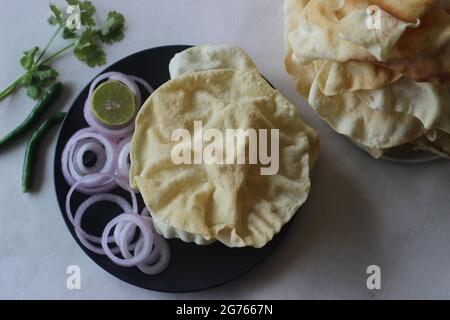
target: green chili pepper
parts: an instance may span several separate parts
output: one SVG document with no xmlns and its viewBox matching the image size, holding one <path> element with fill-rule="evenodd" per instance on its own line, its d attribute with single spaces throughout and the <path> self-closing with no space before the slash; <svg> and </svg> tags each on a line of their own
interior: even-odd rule
<svg viewBox="0 0 450 320">
<path fill-rule="evenodd" d="M 30 189 L 31 185 L 33 160 L 35 156 L 38 145 L 44 134 L 53 126 L 60 122 L 65 117 L 66 113 L 60 112 L 55 114 L 42 123 L 38 129 L 32 136 L 28 142 L 26 150 L 23 168 L 22 179 L 22 192 L 27 193 Z"/>
<path fill-rule="evenodd" d="M 50 105 L 54 102 L 61 92 L 63 86 L 61 82 L 56 82 L 49 88 L 42 98 L 36 105 L 31 112 L 23 122 L 15 129 L 8 134 L 2 139 L 0 141 L 0 149 L 6 145 L 13 141 L 18 137 L 28 131 L 33 125 L 37 123 L 43 114 Z"/>
</svg>

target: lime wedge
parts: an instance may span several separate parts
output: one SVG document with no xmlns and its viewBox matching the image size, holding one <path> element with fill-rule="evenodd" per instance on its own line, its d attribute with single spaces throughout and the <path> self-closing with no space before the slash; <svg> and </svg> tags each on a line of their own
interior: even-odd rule
<svg viewBox="0 0 450 320">
<path fill-rule="evenodd" d="M 104 124 L 111 126 L 118 126 L 127 124 L 133 119 L 136 109 L 135 97 L 129 88 L 120 82 L 116 81 L 106 81 L 96 88 L 92 97 L 92 105 L 91 110 L 95 118 Z"/>
</svg>

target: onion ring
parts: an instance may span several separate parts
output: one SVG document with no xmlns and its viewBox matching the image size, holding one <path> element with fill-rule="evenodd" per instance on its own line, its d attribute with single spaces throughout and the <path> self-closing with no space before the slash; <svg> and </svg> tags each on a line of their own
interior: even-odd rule
<svg viewBox="0 0 450 320">
<path fill-rule="evenodd" d="M 131 143 L 131 137 L 121 141 L 118 148 L 117 167 L 116 171 L 119 176 L 123 178 L 129 179 L 129 170 L 130 172 L 129 158 Z"/>
<path fill-rule="evenodd" d="M 101 243 L 101 238 L 97 237 L 88 234 L 81 229 L 81 220 L 86 208 L 98 201 L 102 201 L 102 194 L 95 195 L 82 203 L 83 209 L 78 208 L 74 218 L 71 208 L 71 198 L 73 194 L 78 188 L 78 184 L 82 183 L 84 180 L 92 176 L 86 176 L 72 186 L 67 195 L 65 204 L 66 214 L 68 219 L 74 227 L 76 235 L 81 243 L 88 249 L 98 254 L 104 255 L 106 254 L 103 249 L 93 245 L 89 241 L 97 243 Z M 131 213 L 138 215 L 138 205 L 136 196 L 132 189 L 122 180 L 118 177 L 108 174 L 94 174 L 97 175 L 101 175 L 113 180 L 116 184 L 130 193 L 131 197 Z M 120 200 L 118 196 L 112 195 L 107 197 L 117 204 L 123 209 L 129 209 L 129 203 L 125 204 Z M 119 248 L 115 248 L 111 250 L 115 254 L 120 252 Z M 115 240 L 112 237 L 106 240 L 111 243 Z M 103 198 L 107 198 L 104 195 Z M 106 201 L 109 199 L 103 199 Z M 93 202 L 92 197 L 95 201 Z M 125 201 L 127 200 L 121 198 Z"/>
<path fill-rule="evenodd" d="M 102 175 L 114 180 L 118 186 L 119 186 L 123 189 L 129 192 L 131 197 L 132 203 L 131 205 L 133 213 L 137 214 L 138 212 L 138 205 L 136 196 L 131 187 L 118 177 L 113 175 L 107 174 L 94 174 L 97 175 Z M 82 182 L 84 178 L 74 184 L 70 189 L 66 197 L 65 207 L 67 216 L 69 220 L 73 225 L 74 221 L 74 217 L 72 213 L 70 202 L 71 202 L 71 198 L 75 190 L 77 190 L 78 184 Z M 90 176 L 85 176 L 88 177 Z"/>
<path fill-rule="evenodd" d="M 158 235 L 154 238 L 155 246 L 159 252 L 159 258 L 156 262 L 152 264 L 153 261 L 147 260 L 142 263 L 138 264 L 137 266 L 143 273 L 151 275 L 155 275 L 160 273 L 166 269 L 170 261 L 171 256 L 170 251 L 169 245 L 165 239 Z M 144 243 L 142 241 L 138 241 L 135 249 L 135 253 L 139 254 L 143 248 Z"/>
<path fill-rule="evenodd" d="M 151 275 L 156 275 L 166 269 L 170 261 L 170 249 L 166 240 L 156 232 L 151 218 L 148 209 L 144 208 L 141 214 L 142 217 L 148 221 L 152 228 L 154 235 L 154 241 L 152 250 L 149 256 L 141 263 L 137 264 L 137 267 L 144 273 Z M 132 248 L 130 246 L 130 234 L 126 234 L 126 229 L 120 235 L 119 243 L 116 241 L 121 253 L 124 258 L 129 259 L 133 256 L 130 251 L 134 249 L 134 255 L 139 254 L 143 246 L 143 239 L 141 236 Z"/>
<path fill-rule="evenodd" d="M 145 219 L 138 215 L 131 213 L 123 213 L 112 220 L 107 224 L 103 232 L 102 237 L 102 247 L 106 255 L 115 263 L 120 266 L 128 267 L 135 266 L 142 262 L 151 254 L 154 238 L 154 236 L 149 223 Z M 108 245 L 108 240 L 110 231 L 121 221 L 134 223 L 140 230 L 143 242 L 141 250 L 136 254 L 129 259 L 125 258 L 126 259 L 119 258 L 113 254 L 111 250 Z"/>
<path fill-rule="evenodd" d="M 76 147 L 73 153 L 74 153 L 75 160 L 74 164 L 75 166 L 75 170 L 85 175 L 89 174 L 98 173 L 105 164 L 106 162 L 106 157 L 104 149 L 101 144 L 95 141 L 87 141 L 86 143 Z M 87 151 L 93 152 L 97 157 L 95 165 L 91 167 L 85 167 L 84 162 L 83 156 Z"/>
<path fill-rule="evenodd" d="M 89 128 L 80 130 L 71 137 L 65 147 L 62 154 L 61 164 L 63 176 L 70 185 L 74 185 L 78 181 L 82 181 L 82 183 L 77 184 L 77 190 L 87 194 L 111 191 L 115 187 L 115 183 L 104 176 L 91 174 L 82 176 L 82 172 L 77 172 L 75 165 L 74 153 L 79 143 L 86 144 L 83 140 L 89 139 L 87 143 L 91 143 L 93 139 L 103 145 L 105 149 L 105 154 L 106 160 L 104 165 L 98 173 L 105 174 L 112 174 L 115 170 L 115 165 L 117 157 L 117 147 L 114 142 Z"/>
<path fill-rule="evenodd" d="M 120 179 L 120 178 L 110 174 L 104 174 L 98 173 L 95 175 L 100 175 L 105 176 L 109 178 L 114 179 L 118 186 L 125 190 L 129 192 L 131 197 L 131 206 L 133 213 L 137 214 L 138 212 L 138 205 L 136 195 L 133 191 L 130 186 Z M 72 211 L 70 207 L 70 201 L 72 197 L 73 194 L 77 188 L 79 183 L 80 183 L 86 178 L 83 178 L 72 186 L 67 194 L 66 199 L 66 211 L 67 217 L 72 224 L 73 224 L 73 216 Z"/>
<path fill-rule="evenodd" d="M 128 250 L 134 250 L 136 243 L 131 243 L 131 242 L 135 235 L 137 230 L 137 228 L 135 224 L 128 222 L 119 222 L 115 227 L 113 236 L 115 243 L 119 246 L 122 241 L 125 241 Z M 124 240 L 120 239 L 124 238 Z"/>
<path fill-rule="evenodd" d="M 122 210 L 122 212 L 131 212 L 132 208 L 128 201 L 121 197 L 117 195 L 109 193 L 103 193 L 101 194 L 97 194 L 90 197 L 81 204 L 78 208 L 76 212 L 72 222 L 75 228 L 79 230 L 81 235 L 88 240 L 95 243 L 100 244 L 101 242 L 101 237 L 91 235 L 84 231 L 81 227 L 81 220 L 88 208 L 94 204 L 100 202 L 108 201 L 113 202 L 119 206 Z M 109 243 L 114 242 L 114 238 L 110 237 L 108 240 Z"/>
<path fill-rule="evenodd" d="M 141 85 L 147 90 L 150 95 L 154 92 L 154 90 L 148 82 L 147 82 L 143 79 L 139 77 L 131 75 L 132 76 L 128 76 L 137 83 Z"/>
<path fill-rule="evenodd" d="M 94 195 L 89 198 L 82 203 L 78 209 L 73 220 L 73 224 L 76 233 L 81 243 L 88 249 L 98 254 L 106 255 L 103 249 L 92 244 L 91 243 L 101 244 L 101 237 L 94 236 L 89 234 L 82 229 L 81 224 L 81 220 L 85 213 L 88 207 L 95 203 L 102 201 L 109 201 L 113 202 L 117 204 L 125 211 L 131 210 L 131 207 L 127 201 L 119 196 L 112 194 L 107 193 L 101 194 Z M 110 243 L 114 242 L 114 238 L 112 236 L 106 240 Z M 118 248 L 114 248 L 114 252 L 118 252 Z"/>
<path fill-rule="evenodd" d="M 137 242 L 131 243 L 132 240 L 135 236 L 137 227 L 132 223 L 119 223 L 114 230 L 114 237 L 115 241 L 118 246 L 124 248 L 120 250 L 122 254 L 125 258 L 131 258 L 129 251 L 134 250 Z M 150 218 L 149 210 L 145 207 L 141 213 L 141 217 Z M 156 229 L 155 229 L 151 220 L 150 221 L 153 233 L 156 233 Z"/>
</svg>

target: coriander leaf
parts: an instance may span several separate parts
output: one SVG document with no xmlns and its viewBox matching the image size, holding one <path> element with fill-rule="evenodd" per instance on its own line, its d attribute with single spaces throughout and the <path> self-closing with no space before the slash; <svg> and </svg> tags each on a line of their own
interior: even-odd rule
<svg viewBox="0 0 450 320">
<path fill-rule="evenodd" d="M 53 25 L 62 24 L 64 19 L 62 17 L 62 13 L 55 4 L 51 3 L 50 6 L 51 12 L 52 10 L 53 15 L 48 18 L 48 20 L 47 20 L 50 25 Z"/>
<path fill-rule="evenodd" d="M 50 8 L 54 15 L 57 19 L 61 19 L 62 15 L 62 13 L 60 9 L 58 9 L 58 8 L 55 4 L 51 3 L 50 6 Z"/>
<path fill-rule="evenodd" d="M 22 76 L 20 81 L 20 85 L 25 87 L 31 85 L 33 82 L 33 80 L 31 72 L 28 72 Z"/>
<path fill-rule="evenodd" d="M 94 16 L 96 12 L 96 8 L 94 7 L 90 1 L 71 0 L 67 0 L 68 5 L 78 5 L 80 9 L 81 13 L 80 17 L 81 23 L 84 26 L 95 26 L 95 23 Z"/>
<path fill-rule="evenodd" d="M 40 81 L 49 81 L 53 82 L 58 77 L 59 73 L 54 69 L 50 67 L 46 66 L 39 66 L 39 67 L 33 74 L 33 78 L 35 78 Z"/>
<path fill-rule="evenodd" d="M 100 45 L 98 38 L 97 33 L 95 29 L 89 27 L 80 35 L 74 49 L 74 53 L 76 58 L 81 61 L 86 63 L 90 67 L 100 66 L 106 63 L 106 58 L 105 54 Z"/>
<path fill-rule="evenodd" d="M 77 36 L 76 32 L 71 30 L 67 28 L 65 28 L 63 29 L 62 38 L 67 40 L 68 39 L 73 39 L 77 37 Z"/>
<path fill-rule="evenodd" d="M 108 13 L 107 19 L 99 31 L 100 36 L 100 40 L 104 43 L 110 44 L 116 42 L 121 41 L 124 37 L 124 26 L 125 20 L 123 15 L 114 11 Z"/>
<path fill-rule="evenodd" d="M 85 2 L 80 2 L 81 16 L 81 21 L 82 25 L 93 26 L 95 26 L 95 22 L 94 17 L 96 10 L 95 8 L 90 1 L 83 1 Z"/>
<path fill-rule="evenodd" d="M 41 93 L 41 88 L 36 85 L 30 85 L 26 87 L 27 93 L 27 94 L 31 99 L 36 100 L 38 99 Z"/>
<path fill-rule="evenodd" d="M 75 55 L 77 59 L 81 61 L 86 63 L 89 67 L 94 67 L 104 65 L 106 62 L 106 56 L 103 50 L 98 46 L 93 46 L 91 47 L 78 50 L 75 47 Z"/>
<path fill-rule="evenodd" d="M 76 48 L 80 49 L 84 49 L 84 48 L 96 45 L 98 42 L 97 36 L 95 32 L 95 29 L 91 28 L 87 28 L 86 30 L 79 35 L 78 40 L 77 38 Z"/>
<path fill-rule="evenodd" d="M 34 58 L 39 49 L 39 47 L 35 47 L 30 50 L 23 52 L 23 55 L 20 61 L 21 66 L 26 70 L 30 70 L 34 65 Z"/>
<path fill-rule="evenodd" d="M 27 95 L 31 98 L 35 100 L 39 99 L 44 89 L 54 82 L 59 75 L 57 71 L 50 67 L 41 65 L 41 66 L 36 67 L 25 74 L 21 79 L 20 85 L 26 87 Z"/>
<path fill-rule="evenodd" d="M 80 1 L 78 0 L 67 0 L 66 2 L 70 5 L 79 5 L 80 3 Z"/>
<path fill-rule="evenodd" d="M 91 67 L 99 66 L 106 63 L 106 56 L 102 46 L 104 43 L 109 44 L 122 40 L 124 36 L 124 29 L 125 19 L 120 13 L 113 11 L 109 12 L 106 19 L 101 27 L 96 28 L 95 18 L 96 10 L 91 1 L 81 0 L 66 0 L 69 5 L 78 6 L 80 10 L 67 10 L 74 13 L 67 13 L 59 8 L 53 3 L 50 4 L 51 15 L 47 20 L 50 25 L 58 26 L 58 28 L 43 50 L 36 47 L 28 51 L 24 52 L 20 59 L 20 63 L 25 70 L 25 73 L 0 92 L 0 100 L 1 100 L 13 93 L 17 88 L 25 88 L 29 97 L 37 100 L 42 94 L 43 90 L 50 84 L 55 81 L 58 76 L 58 72 L 49 66 L 43 66 L 42 63 L 49 64 L 63 53 L 73 49 L 74 54 L 76 58 Z M 47 50 L 49 49 L 55 38 L 61 32 L 64 39 L 72 39 L 71 43 L 55 52 L 51 54 L 47 54 Z M 71 28 L 66 26 L 68 18 L 76 20 L 77 30 L 71 30 Z M 81 23 L 81 30 L 79 27 Z"/>
<path fill-rule="evenodd" d="M 52 15 L 53 16 L 50 16 L 47 20 L 48 23 L 53 26 L 59 24 L 59 22 L 56 17 Z"/>
</svg>

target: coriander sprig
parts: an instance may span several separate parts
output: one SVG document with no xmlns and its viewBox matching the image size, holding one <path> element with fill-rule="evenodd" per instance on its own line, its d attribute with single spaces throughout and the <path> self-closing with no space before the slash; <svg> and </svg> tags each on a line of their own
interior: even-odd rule
<svg viewBox="0 0 450 320">
<path fill-rule="evenodd" d="M 125 20 L 122 14 L 114 11 L 109 12 L 107 17 L 101 25 L 97 27 L 95 19 L 96 9 L 90 1 L 72 0 L 66 0 L 69 6 L 72 6 L 73 14 L 66 14 L 54 4 L 50 4 L 51 15 L 47 20 L 50 25 L 57 28 L 52 36 L 46 45 L 42 50 L 36 46 L 29 50 L 24 52 L 20 60 L 21 65 L 26 72 L 12 83 L 0 93 L 0 101 L 13 93 L 20 88 L 25 88 L 28 96 L 33 99 L 39 99 L 45 89 L 58 78 L 59 74 L 55 69 L 49 66 L 50 63 L 68 50 L 73 49 L 74 57 L 91 67 L 100 66 L 106 64 L 106 56 L 103 48 L 103 44 L 110 44 L 121 41 L 124 37 L 124 30 Z M 48 51 L 59 34 L 64 39 L 70 41 L 67 45 L 53 53 L 49 55 Z M 72 22 L 77 22 L 78 18 L 79 24 Z"/>
</svg>

